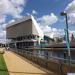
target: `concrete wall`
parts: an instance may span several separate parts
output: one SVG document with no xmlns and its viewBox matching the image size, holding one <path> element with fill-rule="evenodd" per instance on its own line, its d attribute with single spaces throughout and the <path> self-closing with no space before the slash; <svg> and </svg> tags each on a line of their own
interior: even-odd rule
<svg viewBox="0 0 75 75">
<path fill-rule="evenodd" d="M 8 38 L 15 38 L 19 36 L 27 35 L 32 34 L 32 20 L 30 18 L 29 20 L 19 23 L 15 25 L 11 26 L 6 29 L 7 33 L 6 31 L 7 37 Z"/>
</svg>

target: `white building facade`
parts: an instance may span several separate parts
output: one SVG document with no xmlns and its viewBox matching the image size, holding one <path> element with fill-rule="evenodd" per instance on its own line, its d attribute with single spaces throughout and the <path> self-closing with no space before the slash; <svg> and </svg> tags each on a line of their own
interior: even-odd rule
<svg viewBox="0 0 75 75">
<path fill-rule="evenodd" d="M 44 35 L 38 24 L 32 15 L 28 16 L 27 16 L 21 19 L 15 20 L 17 21 L 10 23 L 11 24 L 7 25 L 6 30 L 6 37 L 8 41 L 7 40 L 7 44 L 9 44 L 9 46 L 13 48 L 13 47 L 22 48 L 30 47 L 35 46 L 38 44 L 39 45 L 42 38 L 43 40 Z"/>
</svg>

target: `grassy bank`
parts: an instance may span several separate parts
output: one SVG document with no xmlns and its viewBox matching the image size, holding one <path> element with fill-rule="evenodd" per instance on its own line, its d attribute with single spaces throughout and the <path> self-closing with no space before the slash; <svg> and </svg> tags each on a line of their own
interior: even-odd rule
<svg viewBox="0 0 75 75">
<path fill-rule="evenodd" d="M 9 75 L 6 65 L 5 60 L 4 62 L 3 54 L 0 54 L 0 75 Z"/>
</svg>

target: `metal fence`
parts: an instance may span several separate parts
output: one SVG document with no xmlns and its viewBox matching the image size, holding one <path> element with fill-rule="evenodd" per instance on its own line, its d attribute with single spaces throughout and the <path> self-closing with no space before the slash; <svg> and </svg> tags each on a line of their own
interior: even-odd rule
<svg viewBox="0 0 75 75">
<path fill-rule="evenodd" d="M 49 60 L 57 62 L 59 62 L 67 64 L 68 62 L 68 58 L 60 57 L 56 55 L 58 54 L 53 54 L 52 52 L 52 55 L 50 50 L 49 52 L 47 48 L 40 49 L 42 48 L 35 48 L 37 49 L 31 48 L 19 49 L 13 48 L 12 50 L 24 56 L 24 55 L 27 56 L 31 56 L 29 57 L 33 56 L 36 57 L 47 60 L 48 61 Z M 75 65 L 75 60 L 73 59 L 69 60 L 71 61 L 71 65 Z M 63 55 L 63 54 L 62 53 L 62 55 Z"/>
<path fill-rule="evenodd" d="M 40 49 L 42 48 L 35 48 L 37 49 L 31 48 L 20 49 L 12 48 L 8 49 L 12 51 L 13 51 L 22 56 L 40 65 L 41 66 L 46 68 L 50 70 L 53 70 L 54 72 L 61 73 L 60 75 L 66 75 L 67 72 L 69 72 L 68 67 L 69 69 L 68 63 L 69 65 L 68 61 L 69 62 L 68 58 L 65 58 L 54 55 L 56 53 L 52 54 L 54 53 L 50 53 L 52 52 L 50 51 L 46 48 Z M 72 60 L 70 60 L 71 64 L 71 68 L 72 72 L 75 72 L 75 60 L 70 59 Z"/>
</svg>

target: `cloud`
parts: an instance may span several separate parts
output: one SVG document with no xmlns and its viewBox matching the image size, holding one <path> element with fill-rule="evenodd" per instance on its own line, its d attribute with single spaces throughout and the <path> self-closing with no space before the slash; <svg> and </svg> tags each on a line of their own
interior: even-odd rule
<svg viewBox="0 0 75 75">
<path fill-rule="evenodd" d="M 37 15 L 37 12 L 34 10 L 32 10 L 32 13 L 33 15 Z"/>
<path fill-rule="evenodd" d="M 30 13 L 26 13 L 27 16 L 32 15 Z"/>
<path fill-rule="evenodd" d="M 5 23 L 1 25 L 0 29 L 3 31 L 7 30 L 6 29 L 6 27 L 7 23 Z"/>
<path fill-rule="evenodd" d="M 58 21 L 58 17 L 53 13 L 49 14 L 51 15 L 45 15 L 40 18 L 39 18 L 36 20 L 40 22 L 40 25 L 45 25 L 43 26 L 47 25 L 51 25 L 57 22 Z"/>
<path fill-rule="evenodd" d="M 45 33 L 51 31 L 51 27 L 47 26 L 43 26 L 41 25 L 40 27 L 43 31 Z"/>
<path fill-rule="evenodd" d="M 64 34 L 64 30 L 63 29 L 51 28 L 50 29 L 48 32 L 45 32 L 45 35 L 49 36 L 50 38 L 59 37 L 63 36 Z"/>
<path fill-rule="evenodd" d="M 44 33 L 46 35 L 50 37 L 50 38 L 59 37 L 63 36 L 65 34 L 64 29 L 60 29 L 54 28 L 51 27 L 46 25 L 47 26 L 40 26 L 40 27 Z"/>
<path fill-rule="evenodd" d="M 29 13 L 28 11 L 26 14 L 27 16 L 32 15 L 34 15 L 35 18 L 37 14 L 38 14 L 36 10 L 33 9 L 32 12 Z"/>
<path fill-rule="evenodd" d="M 11 3 L 12 1 L 15 5 L 16 6 L 21 6 L 22 5 L 23 7 L 26 2 L 26 0 L 11 0 Z"/>
<path fill-rule="evenodd" d="M 12 18 L 21 18 L 22 17 L 21 14 L 22 10 L 23 12 L 24 7 L 26 4 L 27 0 L 0 0 L 0 41 L 1 43 L 4 39 L 5 42 L 5 39 L 6 35 L 5 28 L 7 24 L 6 25 L 6 20 L 8 15 L 12 16 Z M 10 22 L 12 22 L 11 20 Z"/>
<path fill-rule="evenodd" d="M 49 27 L 58 21 L 58 17 L 53 13 L 49 14 L 51 15 L 45 15 L 40 18 L 37 18 L 38 23 L 40 27 L 44 33 L 46 35 L 52 38 L 53 38 L 56 33 L 58 29 Z"/>
<path fill-rule="evenodd" d="M 15 20 L 13 19 L 9 21 L 9 24 L 13 22 L 15 22 Z"/>
<path fill-rule="evenodd" d="M 0 29 L 0 43 L 6 43 L 6 31 L 1 31 Z"/>
<path fill-rule="evenodd" d="M 6 16 L 5 15 L 1 15 L 0 18 L 0 23 L 5 23 Z"/>
<path fill-rule="evenodd" d="M 19 18 L 21 15 L 20 14 L 23 10 L 23 6 L 27 5 L 26 4 L 26 0 L 0 0 L 0 15 L 2 16 L 6 15 L 10 15 L 15 18 Z"/>
<path fill-rule="evenodd" d="M 6 38 L 5 37 L 6 31 L 0 31 L 1 32 L 0 35 L 0 39 Z"/>
<path fill-rule="evenodd" d="M 69 3 L 65 9 L 65 10 L 68 14 L 69 18 L 69 23 L 74 24 L 75 24 L 75 0 L 74 0 L 70 3 Z"/>
</svg>

